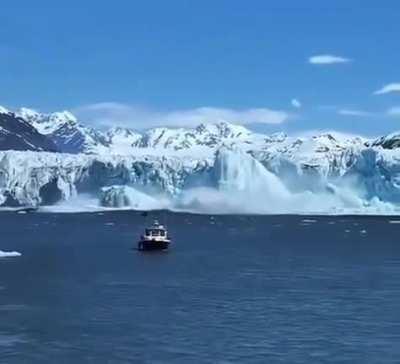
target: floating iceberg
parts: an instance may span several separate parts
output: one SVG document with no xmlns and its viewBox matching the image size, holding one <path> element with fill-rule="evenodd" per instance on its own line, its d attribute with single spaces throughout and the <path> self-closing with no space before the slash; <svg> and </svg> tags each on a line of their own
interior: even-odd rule
<svg viewBox="0 0 400 364">
<path fill-rule="evenodd" d="M 13 257 L 17 257 L 21 256 L 21 253 L 20 253 L 16 251 L 8 251 L 10 252 L 2 251 L 0 249 L 0 258 Z"/>
</svg>

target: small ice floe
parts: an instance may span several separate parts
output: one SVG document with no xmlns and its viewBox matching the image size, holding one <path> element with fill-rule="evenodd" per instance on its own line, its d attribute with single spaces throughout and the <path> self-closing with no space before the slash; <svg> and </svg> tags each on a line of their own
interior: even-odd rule
<svg viewBox="0 0 400 364">
<path fill-rule="evenodd" d="M 389 223 L 392 224 L 400 224 L 400 220 L 389 220 Z"/>
<path fill-rule="evenodd" d="M 365 235 L 363 234 L 367 234 L 367 230 L 363 229 L 361 231 L 360 229 L 360 234 Z"/>
<path fill-rule="evenodd" d="M 305 223 L 309 224 L 314 223 L 315 223 L 318 221 L 314 219 L 303 219 L 302 222 Z"/>
<path fill-rule="evenodd" d="M 21 253 L 20 253 L 16 251 L 8 251 L 10 252 L 2 251 L 0 249 L 0 258 L 13 257 L 17 257 L 21 256 Z"/>
<path fill-rule="evenodd" d="M 108 222 L 104 224 L 107 226 L 113 226 L 116 224 L 113 222 Z"/>
<path fill-rule="evenodd" d="M 329 221 L 328 223 L 329 225 L 333 225 L 337 223 L 334 221 Z"/>
<path fill-rule="evenodd" d="M 350 233 L 351 230 L 349 229 L 345 229 L 346 234 L 347 233 Z"/>
</svg>

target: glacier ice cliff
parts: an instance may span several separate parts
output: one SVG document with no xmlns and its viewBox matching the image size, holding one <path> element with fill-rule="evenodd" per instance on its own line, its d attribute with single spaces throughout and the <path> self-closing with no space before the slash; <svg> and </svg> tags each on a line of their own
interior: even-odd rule
<svg viewBox="0 0 400 364">
<path fill-rule="evenodd" d="M 219 147 L 211 156 L 149 155 L 126 156 L 48 153 L 44 152 L 20 152 L 12 151 L 0 152 L 0 205 L 5 206 L 32 206 L 60 204 L 82 194 L 89 194 L 98 201 L 99 206 L 110 208 L 159 209 L 164 208 L 189 211 L 219 213 L 365 213 L 396 213 L 400 198 L 400 154 L 395 150 L 388 150 L 378 147 L 361 146 L 327 151 L 314 142 L 306 148 L 307 153 L 300 151 L 297 145 L 286 146 L 281 150 L 248 151 L 239 148 Z"/>
<path fill-rule="evenodd" d="M 191 183 L 191 179 L 206 172 L 209 167 L 207 160 L 197 160 L 190 158 L 147 156 L 140 157 L 128 156 L 109 156 L 75 155 L 55 153 L 44 153 L 7 151 L 0 153 L 0 206 L 27 206 L 50 205 L 67 200 L 81 193 L 92 194 L 99 197 L 104 196 L 104 188 L 116 185 L 135 187 L 145 190 L 148 194 L 163 193 L 169 196 L 174 196 Z"/>
<path fill-rule="evenodd" d="M 395 133 L 372 140 L 333 132 L 299 137 L 290 137 L 282 133 L 267 135 L 254 133 L 244 127 L 223 122 L 212 124 L 202 124 L 195 128 L 157 128 L 140 133 L 126 128 L 113 128 L 105 132 L 85 127 L 69 112 L 46 114 L 23 108 L 15 113 L 0 108 L 0 114 L 6 122 L 0 132 L 8 143 L 18 139 L 18 145 L 0 150 L 0 207 L 43 206 L 58 206 L 75 201 L 81 196 L 85 196 L 101 208 L 122 208 L 151 209 L 166 208 L 201 212 L 292 213 L 400 213 L 400 133 Z M 56 146 L 60 152 L 47 152 L 43 141 Z M 25 128 L 14 128 L 16 122 Z"/>
</svg>

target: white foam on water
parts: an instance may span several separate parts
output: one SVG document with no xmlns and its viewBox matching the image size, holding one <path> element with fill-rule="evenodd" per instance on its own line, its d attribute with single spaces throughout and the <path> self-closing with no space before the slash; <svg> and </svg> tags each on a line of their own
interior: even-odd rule
<svg viewBox="0 0 400 364">
<path fill-rule="evenodd" d="M 14 335 L 2 334 L 0 331 L 0 347 L 11 347 L 18 344 L 25 343 L 28 341 L 26 340 L 25 340 L 23 336 L 19 335 Z"/>
<path fill-rule="evenodd" d="M 106 208 L 99 206 L 99 202 L 97 198 L 83 194 L 82 194 L 65 201 L 63 201 L 54 205 L 48 206 L 41 206 L 38 211 L 39 212 L 65 213 L 88 212 L 100 212 L 106 210 Z"/>
<path fill-rule="evenodd" d="M 16 251 L 1 251 L 0 249 L 0 258 L 17 257 L 21 256 L 22 254 Z"/>
</svg>

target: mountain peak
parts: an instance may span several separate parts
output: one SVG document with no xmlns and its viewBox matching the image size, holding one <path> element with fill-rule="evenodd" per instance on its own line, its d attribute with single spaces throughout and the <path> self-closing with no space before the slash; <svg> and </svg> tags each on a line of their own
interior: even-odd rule
<svg viewBox="0 0 400 364">
<path fill-rule="evenodd" d="M 71 112 L 64 110 L 65 111 L 57 112 L 56 112 L 49 114 L 49 121 L 59 123 L 78 124 L 78 120 L 77 119 Z"/>
<path fill-rule="evenodd" d="M 43 114 L 33 109 L 24 107 L 21 107 L 16 113 L 17 116 L 22 118 L 32 124 L 36 122 L 38 122 L 43 118 Z"/>
<path fill-rule="evenodd" d="M 7 114 L 11 113 L 11 111 L 4 107 L 0 105 L 0 114 Z"/>
<path fill-rule="evenodd" d="M 205 133 L 214 134 L 223 137 L 237 137 L 241 135 L 248 135 L 252 133 L 248 129 L 241 125 L 235 124 L 230 123 L 226 121 L 220 121 L 215 123 L 203 123 L 198 126 L 194 129 L 199 133 Z"/>
<path fill-rule="evenodd" d="M 53 152 L 57 151 L 56 145 L 48 138 L 40 133 L 28 122 L 14 113 L 12 112 L 5 112 L 3 108 L 0 114 L 0 150 L 20 150 L 27 151 L 25 150 L 38 151 L 49 151 Z"/>
<path fill-rule="evenodd" d="M 111 137 L 116 136 L 126 136 L 139 135 L 135 131 L 129 128 L 120 127 L 120 126 L 110 128 L 107 132 L 107 135 Z"/>
</svg>

